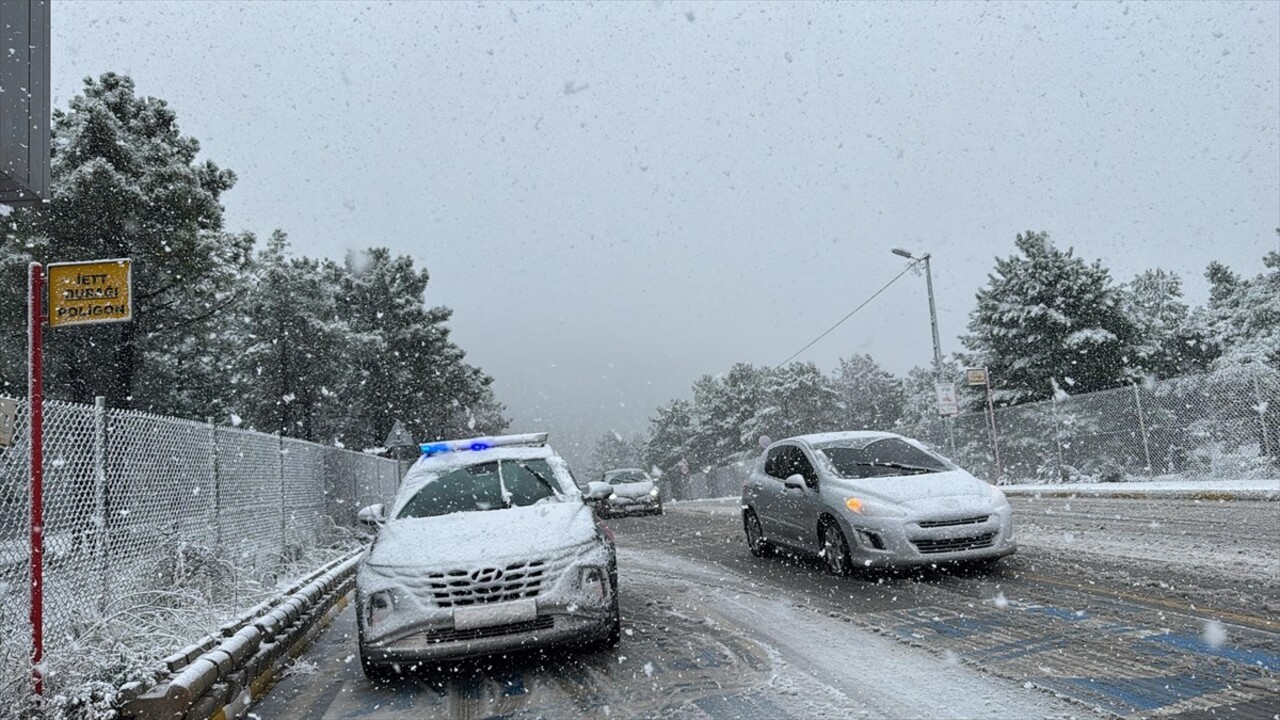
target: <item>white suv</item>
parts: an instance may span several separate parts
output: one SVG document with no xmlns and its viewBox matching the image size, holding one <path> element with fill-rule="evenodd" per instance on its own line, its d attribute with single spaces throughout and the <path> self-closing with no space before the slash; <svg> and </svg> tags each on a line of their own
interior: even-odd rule
<svg viewBox="0 0 1280 720">
<path fill-rule="evenodd" d="M 366 674 L 375 678 L 388 669 L 411 669 L 418 662 L 446 657 L 457 658 L 571 642 L 617 645 L 620 635 L 615 546 L 611 534 L 584 503 L 565 462 L 546 444 L 546 433 L 422 444 L 423 455 L 406 475 L 389 512 L 380 504 L 361 510 L 361 522 L 381 526 L 355 577 L 360 657 Z"/>
</svg>

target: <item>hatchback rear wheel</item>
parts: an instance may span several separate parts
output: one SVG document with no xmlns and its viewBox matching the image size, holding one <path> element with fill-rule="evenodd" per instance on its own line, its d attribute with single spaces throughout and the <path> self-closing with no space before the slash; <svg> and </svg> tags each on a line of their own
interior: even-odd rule
<svg viewBox="0 0 1280 720">
<path fill-rule="evenodd" d="M 752 554 L 757 557 L 764 557 L 772 554 L 773 546 L 764 539 L 761 524 L 755 512 L 748 509 L 744 514 L 744 528 L 748 545 Z"/>
</svg>

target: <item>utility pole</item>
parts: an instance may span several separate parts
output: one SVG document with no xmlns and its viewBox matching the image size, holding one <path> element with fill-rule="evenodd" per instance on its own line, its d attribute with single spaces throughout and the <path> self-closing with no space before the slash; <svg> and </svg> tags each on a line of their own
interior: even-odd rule
<svg viewBox="0 0 1280 720">
<path fill-rule="evenodd" d="M 943 364 L 940 346 L 940 338 L 937 321 L 936 306 L 931 273 L 931 254 L 927 253 L 920 257 L 916 257 L 911 253 L 901 248 L 892 248 L 891 253 L 912 260 L 917 263 L 924 262 L 930 315 L 934 360 L 935 377 L 937 382 L 943 382 Z"/>
</svg>

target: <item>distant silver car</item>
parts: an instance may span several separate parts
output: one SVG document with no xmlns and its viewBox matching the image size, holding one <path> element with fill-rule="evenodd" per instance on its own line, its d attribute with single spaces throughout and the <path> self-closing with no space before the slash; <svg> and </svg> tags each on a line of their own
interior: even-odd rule
<svg viewBox="0 0 1280 720">
<path fill-rule="evenodd" d="M 482 655 L 569 642 L 617 645 L 621 634 L 615 547 L 612 535 L 584 503 L 564 461 L 546 443 L 546 433 L 424 444 L 423 455 L 406 475 L 389 512 L 380 504 L 360 510 L 361 522 L 381 527 L 359 567 L 355 581 L 359 653 L 366 674 L 374 678 L 391 668 L 410 668 L 421 661 Z"/>
<path fill-rule="evenodd" d="M 602 517 L 632 514 L 663 514 L 663 506 L 660 489 L 653 477 L 643 470 L 636 468 L 622 468 L 608 471 L 602 474 L 601 480 L 589 483 L 585 495 Z"/>
<path fill-rule="evenodd" d="M 793 437 L 770 444 L 757 462 L 742 492 L 742 514 L 747 543 L 754 556 L 766 555 L 778 547 L 818 554 L 832 574 L 846 574 L 854 568 L 925 564 L 998 558 L 1016 552 L 1010 504 L 996 486 L 977 478 L 912 439 L 884 432 L 847 432 Z"/>
</svg>

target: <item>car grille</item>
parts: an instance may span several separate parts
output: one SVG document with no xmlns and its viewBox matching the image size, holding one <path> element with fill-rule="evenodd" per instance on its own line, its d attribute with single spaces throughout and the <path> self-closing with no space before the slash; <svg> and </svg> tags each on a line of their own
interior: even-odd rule
<svg viewBox="0 0 1280 720">
<path fill-rule="evenodd" d="M 425 575 L 426 587 L 437 606 L 443 608 L 501 602 L 537 597 L 548 574 L 548 562 L 541 560 L 467 570 L 457 569 L 429 573 Z"/>
<path fill-rule="evenodd" d="M 943 539 L 919 539 L 912 541 L 921 554 L 930 554 L 956 552 L 991 547 L 997 534 L 996 531 L 975 536 Z"/>
<path fill-rule="evenodd" d="M 921 521 L 917 523 L 921 528 L 934 528 L 978 524 L 988 521 L 991 516 L 988 515 L 977 516 L 964 518 L 945 520 L 937 520 Z"/>
<path fill-rule="evenodd" d="M 431 644 L 448 642 L 467 641 L 550 629 L 554 628 L 554 618 L 548 615 L 530 621 L 487 627 L 474 628 L 461 630 L 453 629 L 445 629 L 429 631 L 422 635 L 422 639 Z"/>
</svg>

